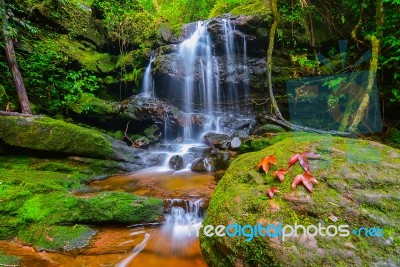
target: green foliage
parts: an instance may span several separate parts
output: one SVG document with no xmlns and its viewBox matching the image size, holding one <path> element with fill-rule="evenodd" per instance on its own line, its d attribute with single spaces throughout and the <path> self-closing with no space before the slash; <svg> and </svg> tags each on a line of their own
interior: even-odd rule
<svg viewBox="0 0 400 267">
<path fill-rule="evenodd" d="M 56 52 L 55 49 L 43 42 L 37 42 L 28 57 L 19 56 L 20 66 L 23 71 L 25 79 L 25 83 L 30 90 L 28 90 L 30 97 L 36 101 L 44 108 L 50 111 L 58 111 L 78 99 L 82 93 L 94 93 L 99 87 L 99 79 L 94 75 L 82 68 L 77 70 L 73 69 L 73 63 L 69 57 L 60 52 Z"/>
</svg>

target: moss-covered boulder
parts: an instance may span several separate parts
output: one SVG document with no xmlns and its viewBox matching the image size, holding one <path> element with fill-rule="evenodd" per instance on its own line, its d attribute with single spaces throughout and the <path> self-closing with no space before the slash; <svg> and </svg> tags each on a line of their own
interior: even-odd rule
<svg viewBox="0 0 400 267">
<path fill-rule="evenodd" d="M 106 139 L 102 134 L 96 131 L 81 127 L 61 121 L 42 117 L 27 117 L 5 116 L 0 116 L 0 139 L 9 145 L 38 150 L 58 152 L 87 156 L 97 158 L 111 158 L 113 154 L 113 148 L 111 142 Z"/>
<path fill-rule="evenodd" d="M 246 236 L 225 237 L 208 237 L 201 231 L 200 239 L 202 251 L 209 266 L 396 266 L 400 264 L 399 256 L 400 246 L 400 198 L 397 193 L 400 188 L 400 150 L 371 141 L 334 137 L 327 135 L 285 133 L 270 141 L 271 146 L 263 150 L 242 155 L 233 162 L 220 181 L 212 198 L 203 225 L 228 225 L 236 223 L 243 226 L 247 224 L 253 226 L 259 223 L 265 226 L 271 224 L 275 227 L 299 224 L 307 227 L 311 225 L 327 227 L 331 226 L 348 225 L 349 234 L 342 236 L 314 235 L 312 230 L 304 235 L 300 229 L 297 236 L 288 237 L 284 242 L 282 237 L 262 237 L 258 235 L 248 242 Z M 310 193 L 301 184 L 293 190 L 291 185 L 294 177 L 305 172 L 299 164 L 294 164 L 285 175 L 285 179 L 282 183 L 271 175 L 274 170 L 287 168 L 291 155 L 306 151 L 311 151 L 324 157 L 319 160 L 310 160 L 310 169 L 319 182 L 314 187 L 314 192 Z M 272 167 L 268 174 L 261 173 L 256 169 L 260 158 L 275 154 L 277 165 Z M 369 229 L 380 227 L 384 236 L 377 236 L 376 231 L 366 237 L 365 230 L 357 231 L 363 227 Z M 266 195 L 266 191 L 274 185 L 280 189 L 271 200 Z M 250 234 L 248 228 L 245 233 Z"/>
<path fill-rule="evenodd" d="M 97 176 L 114 174 L 119 171 L 114 169 L 118 164 L 112 161 L 86 159 L 75 157 L 64 159 L 41 159 L 22 156 L 0 156 L 0 239 L 11 239 L 17 236 L 21 241 L 34 246 L 38 249 L 53 250 L 71 250 L 86 246 L 95 231 L 85 225 L 95 225 L 108 223 L 123 224 L 143 223 L 156 221 L 163 212 L 163 204 L 161 199 L 140 197 L 124 192 L 104 192 L 81 197 L 77 196 L 70 191 L 86 192 L 87 188 L 85 184 Z"/>
</svg>

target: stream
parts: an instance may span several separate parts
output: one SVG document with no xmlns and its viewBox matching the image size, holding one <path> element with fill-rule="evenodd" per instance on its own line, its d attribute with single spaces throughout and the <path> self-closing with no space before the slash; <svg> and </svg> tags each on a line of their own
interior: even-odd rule
<svg viewBox="0 0 400 267">
<path fill-rule="evenodd" d="M 104 180 L 91 182 L 89 191 L 84 193 L 80 192 L 76 193 L 78 196 L 85 197 L 100 191 L 124 191 L 143 196 L 154 196 L 164 199 L 165 216 L 162 223 L 126 226 L 108 226 L 94 227 L 98 232 L 92 239 L 89 247 L 69 252 L 55 252 L 35 251 L 32 247 L 24 246 L 15 242 L 0 241 L 0 250 L 8 254 L 17 256 L 21 258 L 20 266 L 24 267 L 67 266 L 75 267 L 94 266 L 114 266 L 118 267 L 131 266 L 172 266 L 176 267 L 185 266 L 207 266 L 203 258 L 198 240 L 192 226 L 201 224 L 206 206 L 215 187 L 215 183 L 213 175 L 209 173 L 195 173 L 189 170 L 174 171 L 156 167 L 129 174 L 111 177 Z"/>
</svg>

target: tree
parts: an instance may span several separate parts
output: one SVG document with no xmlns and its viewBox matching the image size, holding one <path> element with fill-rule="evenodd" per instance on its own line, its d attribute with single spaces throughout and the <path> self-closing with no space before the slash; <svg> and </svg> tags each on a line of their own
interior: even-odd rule
<svg viewBox="0 0 400 267">
<path fill-rule="evenodd" d="M 266 116 L 266 118 L 290 129 L 296 131 L 317 132 L 315 133 L 329 134 L 341 136 L 350 136 L 351 134 L 346 132 L 336 131 L 326 131 L 308 127 L 293 124 L 288 121 L 283 117 L 276 100 L 274 96 L 272 80 L 272 56 L 274 47 L 276 31 L 280 20 L 280 16 L 278 8 L 278 0 L 271 0 L 271 5 L 273 20 L 270 31 L 269 38 L 269 44 L 267 52 L 267 83 L 270 99 L 272 105 L 272 109 L 274 113 L 273 116 Z"/>
<path fill-rule="evenodd" d="M 370 101 L 370 94 L 373 88 L 376 75 L 378 67 L 378 61 L 380 48 L 381 44 L 382 34 L 382 27 L 384 23 L 383 8 L 382 0 L 376 0 L 376 34 L 369 36 L 372 48 L 372 58 L 370 64 L 370 69 L 369 71 L 367 87 L 361 101 L 359 108 L 358 108 L 354 118 L 352 124 L 349 129 L 352 132 L 356 132 L 357 128 L 364 116 Z"/>
<path fill-rule="evenodd" d="M 9 35 L 8 14 L 6 4 L 4 0 L 0 0 L 0 13 L 2 20 L 0 25 L 0 29 L 2 37 L 4 41 L 5 52 L 7 61 L 12 74 L 18 97 L 21 109 L 21 113 L 26 114 L 32 114 L 29 104 L 28 98 L 21 73 L 19 69 L 15 52 L 14 48 L 14 44 L 12 39 Z"/>
</svg>

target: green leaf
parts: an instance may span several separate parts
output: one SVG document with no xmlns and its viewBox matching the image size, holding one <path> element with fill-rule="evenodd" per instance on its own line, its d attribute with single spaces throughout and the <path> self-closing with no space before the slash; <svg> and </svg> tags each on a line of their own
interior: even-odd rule
<svg viewBox="0 0 400 267">
<path fill-rule="evenodd" d="M 367 9 L 367 4 L 363 3 L 361 3 L 361 6 L 366 9 Z"/>
</svg>

